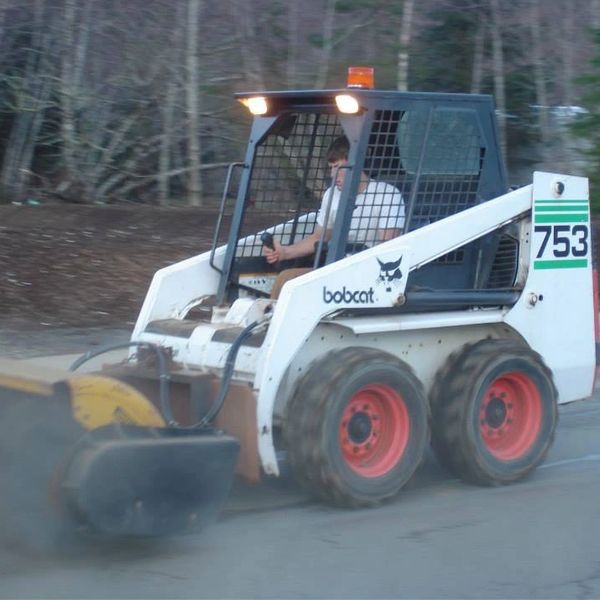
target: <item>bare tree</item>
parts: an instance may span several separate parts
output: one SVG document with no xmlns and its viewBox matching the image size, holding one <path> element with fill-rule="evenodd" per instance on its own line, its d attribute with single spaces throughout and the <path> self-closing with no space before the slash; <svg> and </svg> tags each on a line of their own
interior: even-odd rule
<svg viewBox="0 0 600 600">
<path fill-rule="evenodd" d="M 600 0 L 591 0 L 590 10 L 591 14 L 591 24 L 594 29 L 600 29 Z"/>
<path fill-rule="evenodd" d="M 289 2 L 288 7 L 288 33 L 289 37 L 288 44 L 287 67 L 287 85 L 288 89 L 293 89 L 297 84 L 297 64 L 299 52 L 299 35 L 300 21 L 299 12 L 300 6 L 298 2 Z"/>
<path fill-rule="evenodd" d="M 562 23 L 563 29 L 560 33 L 561 59 L 561 67 L 559 71 L 560 75 L 561 83 L 560 87 L 562 92 L 560 102 L 560 104 L 570 107 L 574 104 L 574 81 L 575 77 L 574 58 L 575 20 L 575 7 L 571 1 L 563 6 Z M 561 169 L 567 171 L 576 160 L 576 152 L 573 146 L 573 139 L 570 131 L 565 127 L 560 127 L 559 130 L 562 152 L 563 163 Z"/>
<path fill-rule="evenodd" d="M 538 127 L 540 132 L 542 144 L 542 159 L 545 160 L 549 142 L 550 136 L 548 116 L 549 103 L 547 89 L 547 83 L 545 71 L 545 63 L 543 58 L 542 37 L 542 28 L 540 8 L 540 0 L 531 0 L 531 15 L 530 19 L 531 41 L 531 53 L 534 75 L 537 110 Z"/>
<path fill-rule="evenodd" d="M 75 157 L 77 153 L 77 148 L 75 118 L 75 99 L 77 92 L 78 83 L 75 78 L 75 69 L 74 64 L 76 56 L 83 57 L 83 52 L 76 52 L 75 39 L 77 4 L 76 0 L 65 0 L 64 21 L 64 45 L 62 49 L 61 96 L 62 120 L 62 147 L 63 159 L 66 171 L 67 181 L 73 181 L 77 176 L 77 166 L 75 162 Z"/>
<path fill-rule="evenodd" d="M 336 11 L 336 6 L 337 0 L 326 0 L 323 18 L 322 35 L 322 48 L 321 55 L 318 66 L 318 72 L 315 84 L 316 89 L 321 89 L 325 87 L 327 80 L 330 62 L 333 49 L 334 22 Z"/>
<path fill-rule="evenodd" d="M 471 81 L 471 93 L 476 94 L 481 93 L 481 85 L 483 70 L 484 53 L 485 31 L 486 28 L 485 21 L 482 11 L 478 9 L 477 16 L 477 24 L 473 47 L 473 61 Z"/>
<path fill-rule="evenodd" d="M 573 2 L 567 2 L 563 8 L 563 16 L 562 23 L 564 28 L 560 39 L 562 61 L 561 70 L 562 79 L 561 83 L 562 91 L 562 104 L 569 106 L 573 104 L 574 54 L 574 46 L 573 41 L 575 38 L 575 7 Z"/>
<path fill-rule="evenodd" d="M 507 112 L 505 86 L 505 79 L 504 56 L 502 36 L 502 22 L 499 4 L 499 0 L 489 0 L 489 4 L 491 11 L 491 29 L 493 60 L 494 89 L 496 101 L 500 133 L 501 149 L 504 160 L 506 163 L 506 122 Z"/>
<path fill-rule="evenodd" d="M 413 20 L 414 0 L 404 0 L 403 4 L 401 25 L 399 39 L 398 65 L 397 76 L 397 89 L 400 91 L 408 91 L 408 76 L 409 54 L 411 35 Z"/>
<path fill-rule="evenodd" d="M 6 79 L 11 94 L 9 102 L 14 116 L 4 150 L 1 176 L 3 187 L 11 191 L 17 197 L 21 196 L 31 174 L 31 167 L 36 143 L 39 135 L 51 88 L 52 65 L 50 62 L 53 40 L 50 34 L 49 22 L 52 17 L 47 12 L 44 0 L 34 0 L 32 7 L 33 18 L 29 24 L 30 45 L 23 49 L 25 57 L 23 71 Z"/>
<path fill-rule="evenodd" d="M 188 0 L 186 48 L 187 81 L 186 90 L 187 94 L 188 152 L 188 158 L 190 169 L 188 183 L 188 204 L 192 206 L 200 206 L 202 202 L 202 187 L 199 167 L 201 162 L 200 133 L 199 123 L 200 103 L 200 95 L 198 74 L 199 66 L 198 56 L 199 18 L 201 7 L 201 0 Z"/>
<path fill-rule="evenodd" d="M 569 161 L 566 133 L 552 135 L 557 125 L 547 106 L 580 104 L 581 90 L 577 80 L 593 51 L 587 27 L 600 25 L 600 0 L 570 0 L 567 4 L 535 0 L 426 0 L 389 3 L 381 0 L 306 0 L 304 4 L 279 0 L 226 0 L 218 2 L 159 0 L 0 0 L 0 126 L 5 134 L 0 141 L 0 182 L 23 194 L 32 170 L 46 176 L 49 189 L 56 189 L 69 199 L 90 201 L 141 200 L 166 204 L 179 195 L 194 206 L 205 202 L 215 178 L 201 175 L 239 155 L 248 121 L 230 100 L 233 89 L 263 89 L 271 77 L 281 87 L 293 88 L 304 82 L 322 88 L 343 75 L 331 72 L 334 66 L 357 64 L 370 58 L 389 68 L 378 69 L 378 83 L 407 90 L 414 86 L 411 73 L 427 73 L 427 64 L 418 71 L 410 69 L 418 46 L 447 33 L 446 43 L 427 46 L 427 63 L 436 63 L 448 87 L 479 92 L 494 88 L 503 148 L 506 155 L 507 107 L 523 115 L 531 102 L 539 107 L 537 117 L 542 139 L 538 153 L 554 144 L 557 156 Z M 460 61 L 444 54 L 448 48 L 461 48 L 467 41 L 469 54 L 462 52 Z M 507 97 L 509 75 L 512 91 L 518 85 L 519 95 Z M 472 71 L 465 70 L 463 59 L 472 56 Z M 463 33 L 457 23 L 475 26 Z M 510 131 L 517 133 L 521 124 L 515 120 Z M 519 83 L 531 69 L 531 82 Z M 283 143 L 282 156 L 290 160 Z"/>
<path fill-rule="evenodd" d="M 255 22 L 256 18 L 253 5 L 247 0 L 231 0 L 231 11 L 238 31 L 240 42 L 239 47 L 242 61 L 243 69 L 247 79 L 247 83 L 255 89 L 260 90 L 265 88 L 264 80 L 263 69 L 259 51 L 261 44 L 256 31 Z"/>
</svg>

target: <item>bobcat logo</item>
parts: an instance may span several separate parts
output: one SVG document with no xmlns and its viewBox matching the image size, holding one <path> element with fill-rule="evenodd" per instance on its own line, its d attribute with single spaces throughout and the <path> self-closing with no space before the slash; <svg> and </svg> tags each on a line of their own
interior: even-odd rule
<svg viewBox="0 0 600 600">
<path fill-rule="evenodd" d="M 383 263 L 378 257 L 377 260 L 380 266 L 380 272 L 377 280 L 377 284 L 383 283 L 386 285 L 385 292 L 391 292 L 393 287 L 391 286 L 401 281 L 403 275 L 400 269 L 400 264 L 402 260 L 402 255 L 397 261 Z"/>
</svg>

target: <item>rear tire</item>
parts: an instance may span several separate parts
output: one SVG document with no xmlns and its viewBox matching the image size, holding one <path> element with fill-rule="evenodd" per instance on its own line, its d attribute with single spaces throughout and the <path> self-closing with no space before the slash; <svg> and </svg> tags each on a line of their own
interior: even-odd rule
<svg viewBox="0 0 600 600">
<path fill-rule="evenodd" d="M 508 484 L 526 476 L 544 459 L 552 443 L 558 419 L 556 390 L 551 373 L 539 355 L 524 345 L 511 340 L 496 340 L 488 339 L 466 346 L 451 356 L 436 378 L 431 397 L 433 448 L 440 462 L 458 477 L 471 482 L 486 485 Z"/>
<path fill-rule="evenodd" d="M 371 348 L 347 348 L 340 351 L 333 351 L 316 361 L 299 382 L 288 407 L 286 434 L 290 465 L 293 475 L 309 492 L 334 505 L 355 507 L 373 505 L 397 494 L 413 474 L 421 462 L 429 440 L 428 409 L 422 385 L 408 366 L 393 356 Z"/>
</svg>

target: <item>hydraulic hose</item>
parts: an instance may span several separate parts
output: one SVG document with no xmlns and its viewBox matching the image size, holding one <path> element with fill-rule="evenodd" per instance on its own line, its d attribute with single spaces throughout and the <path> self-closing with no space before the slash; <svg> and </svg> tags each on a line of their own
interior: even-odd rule
<svg viewBox="0 0 600 600">
<path fill-rule="evenodd" d="M 169 387 L 170 377 L 165 356 L 165 349 L 155 343 L 131 341 L 107 346 L 87 352 L 73 363 L 69 369 L 72 373 L 86 362 L 97 356 L 113 350 L 131 347 L 141 347 L 153 350 L 158 357 L 159 379 L 160 384 L 159 393 L 160 410 L 169 427 L 182 427 L 174 418 L 170 402 Z M 186 428 L 194 429 L 207 427 L 218 414 L 222 408 L 229 389 L 238 352 L 242 344 L 254 331 L 258 326 L 263 324 L 269 319 L 261 319 L 254 322 L 244 328 L 232 343 L 227 355 L 218 396 L 202 419 L 196 423 Z"/>
<path fill-rule="evenodd" d="M 238 352 L 243 342 L 250 337 L 256 328 L 266 322 L 263 318 L 253 322 L 242 330 L 238 336 L 232 343 L 226 358 L 218 396 L 211 406 L 204 417 L 196 424 L 192 427 L 206 427 L 218 414 L 222 408 L 229 389 Z"/>
<path fill-rule="evenodd" d="M 158 359 L 159 381 L 159 400 L 161 413 L 166 422 L 169 427 L 175 427 L 179 425 L 174 418 L 170 402 L 169 387 L 170 377 L 165 356 L 165 349 L 158 345 L 147 342 L 130 341 L 102 347 L 96 350 L 88 351 L 74 362 L 68 370 L 73 372 L 86 362 L 97 356 L 113 350 L 132 347 L 138 347 L 150 349 L 154 351 Z"/>
</svg>

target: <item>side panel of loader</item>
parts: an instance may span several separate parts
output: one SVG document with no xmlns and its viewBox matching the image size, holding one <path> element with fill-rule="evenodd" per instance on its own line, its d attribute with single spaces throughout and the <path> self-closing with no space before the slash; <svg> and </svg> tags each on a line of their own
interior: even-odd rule
<svg viewBox="0 0 600 600">
<path fill-rule="evenodd" d="M 531 236 L 529 245 L 522 250 L 529 255 L 527 280 L 520 299 L 504 319 L 523 336 L 531 347 L 541 355 L 552 372 L 558 390 L 560 403 L 588 397 L 592 392 L 595 364 L 594 302 L 591 231 L 588 182 L 585 178 L 538 172 L 534 174 Z"/>
</svg>

